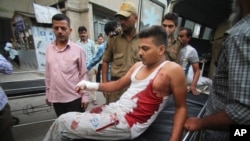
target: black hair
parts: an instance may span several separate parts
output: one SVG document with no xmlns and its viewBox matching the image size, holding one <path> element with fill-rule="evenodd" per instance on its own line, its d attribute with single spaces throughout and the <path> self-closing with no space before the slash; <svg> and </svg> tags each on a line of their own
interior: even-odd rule
<svg viewBox="0 0 250 141">
<path fill-rule="evenodd" d="M 140 30 L 139 37 L 140 38 L 144 38 L 153 37 L 153 43 L 158 46 L 163 45 L 167 46 L 167 33 L 165 29 L 162 26 L 154 25 L 148 28 L 146 28 L 141 31 Z"/>
<path fill-rule="evenodd" d="M 87 32 L 87 28 L 85 26 L 81 26 L 78 28 L 78 32 L 83 32 L 83 31 Z"/>
<path fill-rule="evenodd" d="M 115 30 L 115 29 L 118 24 L 116 21 L 110 21 L 106 23 L 104 27 L 104 31 L 107 36 L 110 32 L 111 32 Z"/>
<path fill-rule="evenodd" d="M 176 26 L 177 26 L 178 22 L 178 19 L 179 15 L 178 14 L 173 12 L 168 12 L 170 13 L 165 14 L 162 19 L 162 24 L 164 20 L 169 20 L 173 21 Z"/>
<path fill-rule="evenodd" d="M 104 38 L 103 34 L 101 33 L 100 32 L 97 38 L 101 37 Z"/>
<path fill-rule="evenodd" d="M 186 36 L 190 38 L 192 38 L 193 31 L 189 28 L 185 27 L 181 27 L 179 31 L 186 30 Z"/>
<path fill-rule="evenodd" d="M 52 18 L 52 23 L 54 19 L 56 21 L 66 20 L 68 24 L 69 28 L 71 23 L 70 22 L 69 16 L 68 18 L 65 14 L 58 13 L 60 14 L 55 14 Z"/>
</svg>

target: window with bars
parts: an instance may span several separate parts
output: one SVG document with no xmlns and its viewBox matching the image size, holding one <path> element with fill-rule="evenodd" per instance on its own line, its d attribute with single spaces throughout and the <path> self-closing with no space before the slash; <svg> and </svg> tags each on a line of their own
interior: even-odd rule
<svg viewBox="0 0 250 141">
<path fill-rule="evenodd" d="M 107 22 L 100 21 L 96 20 L 98 21 L 94 21 L 94 38 L 96 42 L 97 39 L 99 34 L 105 35 L 104 31 L 104 27 L 106 23 Z"/>
</svg>

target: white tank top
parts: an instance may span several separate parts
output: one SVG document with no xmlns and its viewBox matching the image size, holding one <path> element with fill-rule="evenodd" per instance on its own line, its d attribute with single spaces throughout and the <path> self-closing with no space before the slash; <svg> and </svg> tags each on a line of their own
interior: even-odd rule
<svg viewBox="0 0 250 141">
<path fill-rule="evenodd" d="M 144 79 L 142 80 L 138 80 L 136 79 L 136 75 L 144 65 L 142 65 L 135 69 L 131 76 L 131 84 L 129 88 L 124 93 L 118 101 L 114 103 L 111 103 L 107 106 L 104 107 L 105 111 L 114 112 L 118 115 L 121 120 L 125 120 L 127 122 L 131 129 L 131 134 L 132 138 L 134 138 L 138 136 L 144 132 L 151 124 L 155 119 L 159 113 L 164 107 L 166 103 L 168 97 L 157 97 L 152 91 L 152 84 L 153 80 L 157 74 L 164 64 L 168 62 L 169 61 L 165 61 L 159 65 L 151 74 Z"/>
</svg>

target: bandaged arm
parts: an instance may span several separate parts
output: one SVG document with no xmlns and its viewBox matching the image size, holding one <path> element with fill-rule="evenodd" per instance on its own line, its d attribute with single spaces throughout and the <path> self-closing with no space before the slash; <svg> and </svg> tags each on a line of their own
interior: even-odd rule
<svg viewBox="0 0 250 141">
<path fill-rule="evenodd" d="M 87 81 L 85 80 L 80 81 L 76 86 L 76 90 L 78 88 L 81 90 L 93 91 L 97 91 L 99 87 L 99 83 Z"/>
</svg>

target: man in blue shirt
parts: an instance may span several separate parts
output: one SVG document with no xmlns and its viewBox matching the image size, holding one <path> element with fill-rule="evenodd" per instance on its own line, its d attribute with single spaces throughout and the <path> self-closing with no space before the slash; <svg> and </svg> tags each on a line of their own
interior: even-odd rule
<svg viewBox="0 0 250 141">
<path fill-rule="evenodd" d="M 104 42 L 98 46 L 98 50 L 96 52 L 94 56 L 89 62 L 87 65 L 87 69 L 90 70 L 101 60 L 105 50 L 106 46 L 106 41 Z M 110 21 L 106 23 L 104 29 L 105 33 L 108 38 L 112 38 L 112 36 L 115 36 L 119 29 L 118 23 L 115 21 Z M 110 81 L 110 71 L 108 74 L 108 78 Z"/>
<path fill-rule="evenodd" d="M 0 85 L 0 139 L 4 141 L 12 141 L 14 140 L 11 129 L 12 127 L 12 119 L 11 114 L 10 107 L 8 103 L 8 99 L 1 87 Z M 8 61 L 0 54 L 0 73 L 7 74 L 11 74 L 13 70 L 12 64 Z"/>
</svg>

